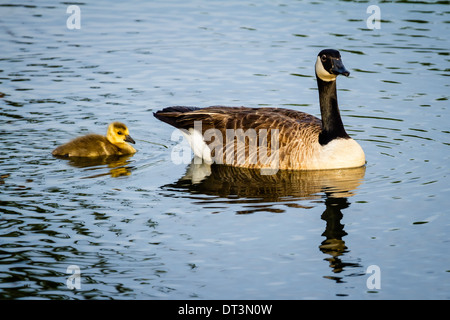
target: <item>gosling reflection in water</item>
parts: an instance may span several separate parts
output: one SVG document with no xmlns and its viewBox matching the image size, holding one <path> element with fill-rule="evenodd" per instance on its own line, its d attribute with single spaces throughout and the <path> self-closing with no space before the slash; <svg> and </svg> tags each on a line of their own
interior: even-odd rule
<svg viewBox="0 0 450 320">
<path fill-rule="evenodd" d="M 224 198 L 224 202 L 241 203 L 261 203 L 260 208 L 241 211 L 237 213 L 253 213 L 259 211 L 279 212 L 284 210 L 278 209 L 274 211 L 272 204 L 263 205 L 267 202 L 282 202 L 287 206 L 297 208 L 309 208 L 298 200 L 325 199 L 325 210 L 320 218 L 326 221 L 326 227 L 322 235 L 327 238 L 319 245 L 319 249 L 330 257 L 325 258 L 329 263 L 333 273 L 339 273 L 346 267 L 362 267 L 357 263 L 343 262 L 339 257 L 349 251 L 342 239 L 347 235 L 341 222 L 343 215 L 341 211 L 350 206 L 349 197 L 353 196 L 355 191 L 362 183 L 365 173 L 365 167 L 347 169 L 304 171 L 293 171 L 279 170 L 275 175 L 261 175 L 260 170 L 256 170 L 220 165 L 197 164 L 193 160 L 188 167 L 185 175 L 176 182 L 164 187 L 168 189 L 184 189 L 195 195 L 201 194 L 217 196 Z M 338 282 L 342 282 L 342 277 L 330 276 L 324 276 Z"/>
<path fill-rule="evenodd" d="M 85 177 L 83 178 L 94 178 L 109 175 L 114 178 L 122 176 L 126 176 L 131 174 L 132 169 L 129 165 L 130 161 L 129 160 L 133 155 L 113 155 L 111 156 L 95 157 L 91 158 L 85 157 L 75 157 L 67 158 L 67 163 L 71 166 L 79 168 L 83 168 L 87 171 L 104 171 L 105 168 L 109 169 L 105 172 L 100 173 Z"/>
</svg>

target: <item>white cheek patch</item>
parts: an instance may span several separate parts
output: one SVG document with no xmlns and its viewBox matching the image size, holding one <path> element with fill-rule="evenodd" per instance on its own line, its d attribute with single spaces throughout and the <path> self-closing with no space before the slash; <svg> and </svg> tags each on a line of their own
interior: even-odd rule
<svg viewBox="0 0 450 320">
<path fill-rule="evenodd" d="M 317 75 L 321 80 L 326 81 L 333 81 L 336 79 L 336 75 L 332 74 L 331 74 L 327 71 L 324 68 L 321 61 L 320 56 L 318 56 L 317 59 L 315 66 L 315 71 Z"/>
</svg>

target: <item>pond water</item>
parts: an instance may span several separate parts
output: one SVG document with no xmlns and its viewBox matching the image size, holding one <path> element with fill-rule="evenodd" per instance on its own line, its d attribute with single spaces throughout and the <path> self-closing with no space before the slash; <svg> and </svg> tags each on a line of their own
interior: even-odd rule
<svg viewBox="0 0 450 320">
<path fill-rule="evenodd" d="M 449 62 L 450 6 L 429 1 L 380 2 L 380 28 L 370 28 L 367 1 L 172 1 L 85 1 L 76 3 L 47 1 L 1 2 L 0 12 L 0 299 L 450 299 L 449 219 L 450 191 Z M 317 53 L 324 48 L 338 48 L 351 77 L 338 79 L 338 93 L 342 117 L 348 133 L 366 150 L 366 168 L 320 172 L 279 172 L 273 176 L 263 176 L 247 170 L 172 162 L 171 155 L 180 143 L 171 139 L 173 128 L 153 118 L 153 112 L 171 105 L 211 106 L 220 105 L 257 107 L 268 106 L 291 108 L 320 116 L 314 68 Z M 139 151 L 133 156 L 106 162 L 82 163 L 53 158 L 52 149 L 76 136 L 91 132 L 104 133 L 111 121 L 125 121 Z M 69 29 L 71 13 L 65 12 L 72 3 L 80 8 L 80 29 Z"/>
</svg>

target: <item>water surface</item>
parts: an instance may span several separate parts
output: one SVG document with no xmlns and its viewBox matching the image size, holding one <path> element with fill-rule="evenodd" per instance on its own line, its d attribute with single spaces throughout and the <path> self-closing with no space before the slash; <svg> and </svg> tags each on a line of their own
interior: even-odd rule
<svg viewBox="0 0 450 320">
<path fill-rule="evenodd" d="M 381 29 L 370 30 L 366 24 L 368 3 L 345 1 L 136 1 L 126 2 L 90 1 L 78 3 L 81 11 L 81 29 L 69 30 L 66 25 L 68 3 L 47 1 L 17 3 L 4 1 L 0 5 L 0 239 L 0 298 L 10 299 L 449 299 L 449 146 L 449 6 L 432 2 L 381 3 Z M 301 110 L 320 117 L 313 66 L 318 52 L 325 48 L 338 48 L 351 77 L 338 79 L 338 93 L 342 117 L 348 133 L 361 144 L 366 153 L 367 167 L 359 169 L 309 173 L 285 173 L 264 177 L 252 171 L 220 167 L 207 168 L 189 163 L 173 164 L 171 154 L 180 141 L 171 141 L 172 128 L 151 116 L 159 108 L 174 105 L 276 106 Z M 110 122 L 119 120 L 127 123 L 139 153 L 113 162 L 82 163 L 52 158 L 50 150 L 76 136 L 90 132 L 103 133 Z M 67 288 L 68 266 L 80 267 L 80 289 Z M 377 265 L 381 273 L 381 288 L 369 288 L 367 267 Z"/>
</svg>

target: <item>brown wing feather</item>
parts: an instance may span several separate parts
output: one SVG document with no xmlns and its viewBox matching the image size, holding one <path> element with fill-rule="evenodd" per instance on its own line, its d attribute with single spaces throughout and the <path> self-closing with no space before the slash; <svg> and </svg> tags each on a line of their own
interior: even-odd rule
<svg viewBox="0 0 450 320">
<path fill-rule="evenodd" d="M 220 130 L 224 139 L 224 148 L 225 146 L 226 129 L 242 129 L 246 131 L 253 128 L 258 133 L 263 129 L 267 130 L 267 136 L 268 148 L 271 149 L 271 129 L 278 129 L 279 137 L 279 145 L 278 152 L 280 169 L 297 169 L 302 168 L 302 164 L 313 151 L 313 145 L 317 143 L 319 134 L 321 130 L 321 120 L 309 114 L 297 111 L 280 108 L 257 108 L 235 107 L 212 106 L 207 108 L 173 107 L 164 109 L 155 113 L 155 117 L 178 128 L 183 129 L 194 128 L 194 121 L 201 121 L 202 127 L 202 133 L 209 129 L 216 129 Z M 246 160 L 238 165 L 242 167 L 255 168 L 265 167 L 263 163 L 252 161 L 256 155 L 249 154 L 249 143 L 245 143 L 245 150 Z M 235 141 L 235 153 L 240 154 Z M 236 155 L 233 164 L 236 165 Z"/>
</svg>

